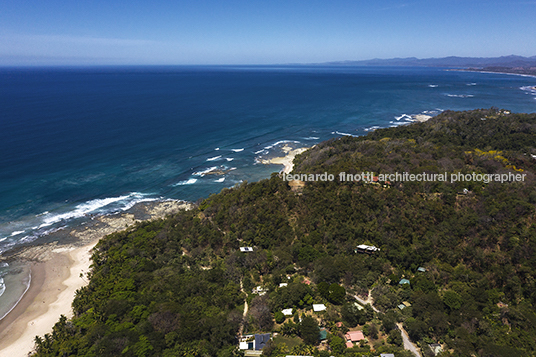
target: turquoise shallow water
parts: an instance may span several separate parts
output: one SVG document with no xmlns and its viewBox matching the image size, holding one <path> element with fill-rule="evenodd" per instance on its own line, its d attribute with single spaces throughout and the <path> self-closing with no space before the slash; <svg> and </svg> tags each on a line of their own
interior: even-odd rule
<svg viewBox="0 0 536 357">
<path fill-rule="evenodd" d="M 448 71 L 434 68 L 332 67 L 233 66 L 229 67 L 132 67 L 0 69 L 0 252 L 22 243 L 39 243 L 51 232 L 81 223 L 92 215 L 123 211 L 138 202 L 170 198 L 194 201 L 244 180 L 253 181 L 266 177 L 280 167 L 259 164 L 257 159 L 278 154 L 285 143 L 295 147 L 308 146 L 338 135 L 362 135 L 375 128 L 406 124 L 410 114 L 435 114 L 447 109 L 458 110 L 497 107 L 517 112 L 534 112 L 536 108 L 536 78 L 508 75 Z M 227 173 L 221 176 L 205 174 L 211 170 L 222 170 Z"/>
</svg>

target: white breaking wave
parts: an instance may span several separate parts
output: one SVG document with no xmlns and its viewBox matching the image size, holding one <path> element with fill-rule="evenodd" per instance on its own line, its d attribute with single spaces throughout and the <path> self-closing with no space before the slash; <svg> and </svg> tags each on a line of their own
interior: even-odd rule
<svg viewBox="0 0 536 357">
<path fill-rule="evenodd" d="M 527 94 L 529 94 L 536 95 L 536 86 L 522 86 L 524 87 L 520 87 L 520 89 L 527 92 Z"/>
<path fill-rule="evenodd" d="M 378 126 L 371 126 L 373 127 L 365 128 L 364 131 L 373 131 L 382 127 Z"/>
<path fill-rule="evenodd" d="M 244 148 L 239 148 L 241 149 L 230 149 L 234 152 L 240 152 L 244 150 Z"/>
<path fill-rule="evenodd" d="M 274 143 L 263 148 L 266 150 L 268 150 L 274 148 L 276 146 L 287 143 L 294 143 L 298 144 L 300 143 L 299 141 L 291 140 L 282 140 Z"/>
<path fill-rule="evenodd" d="M 221 149 L 220 148 L 218 147 L 213 150 L 217 151 Z"/>
<path fill-rule="evenodd" d="M 406 114 L 401 114 L 403 115 L 396 117 L 397 116 L 393 117 L 398 121 L 404 118 L 406 118 L 406 120 L 413 120 L 413 119 L 410 115 Z"/>
<path fill-rule="evenodd" d="M 222 177 L 222 178 L 214 180 L 214 182 L 224 182 L 225 181 L 225 177 Z"/>
<path fill-rule="evenodd" d="M 334 134 L 341 135 L 345 136 L 348 136 L 357 137 L 357 135 L 352 135 L 354 134 L 339 132 L 340 131 L 335 131 L 331 133 Z"/>
<path fill-rule="evenodd" d="M 428 87 L 433 88 L 439 87 L 437 86 L 439 85 L 431 84 L 429 85 L 428 86 Z"/>
<path fill-rule="evenodd" d="M 229 162 L 234 160 L 234 158 L 226 158 L 227 162 L 228 160 Z"/>
<path fill-rule="evenodd" d="M 118 209 L 123 210 L 130 208 L 136 203 L 149 200 L 155 200 L 148 198 L 144 198 L 144 195 L 140 193 L 135 192 L 128 195 L 91 200 L 81 204 L 77 205 L 75 209 L 64 213 L 54 214 L 50 212 L 42 216 L 44 221 L 37 227 L 40 228 L 47 227 L 59 222 L 83 217 L 91 213 L 93 213 L 109 205 L 122 201 L 126 201 L 123 206 Z"/>
<path fill-rule="evenodd" d="M 409 124 L 409 122 L 405 121 L 400 122 L 390 121 L 391 126 L 389 127 L 394 127 L 401 126 Z"/>
<path fill-rule="evenodd" d="M 215 170 L 219 168 L 216 166 L 214 166 L 201 171 L 195 172 L 192 174 L 198 176 L 203 176 L 210 172 Z"/>
<path fill-rule="evenodd" d="M 172 186 L 177 186 L 188 185 L 195 184 L 197 181 L 197 179 L 193 178 L 187 180 L 178 182 Z"/>
<path fill-rule="evenodd" d="M 312 137 L 307 137 L 303 139 L 305 140 L 317 140 L 320 138 L 318 137 L 310 136 Z"/>
<path fill-rule="evenodd" d="M 223 156 L 220 155 L 215 157 L 209 158 L 207 158 L 206 161 L 214 161 L 219 159 Z"/>
<path fill-rule="evenodd" d="M 12 237 L 23 233 L 26 231 L 22 230 L 24 231 L 15 231 L 11 233 L 11 235 Z"/>
<path fill-rule="evenodd" d="M 446 93 L 448 94 L 444 94 L 449 97 L 464 98 L 469 98 L 474 97 L 474 95 L 468 94 L 450 94 Z"/>
</svg>

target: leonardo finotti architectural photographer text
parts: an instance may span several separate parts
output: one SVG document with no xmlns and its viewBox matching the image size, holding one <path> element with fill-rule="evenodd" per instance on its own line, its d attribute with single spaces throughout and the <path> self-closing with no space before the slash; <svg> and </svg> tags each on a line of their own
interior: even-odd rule
<svg viewBox="0 0 536 357">
<path fill-rule="evenodd" d="M 390 183 L 393 182 L 451 182 L 468 182 L 473 181 L 486 183 L 495 182 L 505 183 L 506 182 L 520 182 L 525 181 L 526 174 L 513 173 L 491 174 L 485 174 L 473 172 L 464 174 L 460 172 L 450 174 L 446 172 L 438 174 L 436 173 L 424 173 L 414 174 L 406 172 L 399 173 L 399 172 L 375 175 L 374 172 L 363 172 L 356 174 L 341 172 L 337 175 L 325 173 L 319 174 L 282 174 L 283 180 L 288 181 L 298 180 L 307 182 L 326 181 L 333 181 L 337 178 L 341 182 L 363 182 L 367 183 L 380 182 Z"/>
</svg>

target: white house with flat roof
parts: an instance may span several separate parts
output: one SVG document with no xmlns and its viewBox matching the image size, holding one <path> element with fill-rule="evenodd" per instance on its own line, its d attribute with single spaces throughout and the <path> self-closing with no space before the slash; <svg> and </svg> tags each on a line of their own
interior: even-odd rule
<svg viewBox="0 0 536 357">
<path fill-rule="evenodd" d="M 326 310 L 326 306 L 323 304 L 313 304 L 313 310 L 314 312 L 318 312 L 325 311 Z"/>
</svg>

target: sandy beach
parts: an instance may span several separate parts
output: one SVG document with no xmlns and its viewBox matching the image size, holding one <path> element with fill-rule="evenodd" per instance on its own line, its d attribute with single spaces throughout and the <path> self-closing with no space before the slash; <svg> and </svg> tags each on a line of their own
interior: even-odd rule
<svg viewBox="0 0 536 357">
<path fill-rule="evenodd" d="M 30 287 L 19 303 L 0 323 L 0 355 L 11 356 L 26 356 L 33 349 L 35 336 L 42 336 L 47 333 L 51 332 L 52 327 L 62 314 L 72 318 L 71 303 L 75 295 L 76 290 L 87 284 L 85 274 L 89 271 L 91 251 L 98 240 L 79 248 L 69 247 L 52 248 L 47 254 L 47 261 L 32 263 L 31 270 L 32 278 Z"/>
<path fill-rule="evenodd" d="M 283 165 L 281 172 L 287 174 L 292 172 L 294 164 L 293 161 L 296 156 L 304 152 L 310 148 L 302 148 L 292 149 L 290 146 L 286 145 L 281 149 L 286 155 L 282 157 L 278 157 L 267 159 L 259 160 L 263 164 L 274 164 Z"/>
<path fill-rule="evenodd" d="M 90 259 L 93 248 L 101 238 L 108 234 L 122 230 L 142 220 L 139 216 L 149 219 L 157 219 L 176 212 L 181 209 L 190 209 L 190 204 L 177 201 L 166 201 L 143 206 L 142 210 L 138 209 L 137 215 L 132 213 L 125 213 L 112 216 L 97 217 L 93 226 L 76 229 L 70 232 L 71 236 L 78 238 L 78 244 L 63 245 L 56 242 L 22 249 L 10 258 L 31 262 L 31 282 L 29 288 L 15 308 L 0 322 L 0 356 L 8 356 L 12 357 L 27 356 L 33 350 L 35 336 L 41 336 L 52 331 L 52 327 L 59 319 L 61 315 L 72 317 L 71 304 L 77 290 L 88 283 L 86 275 L 90 268 Z"/>
</svg>

